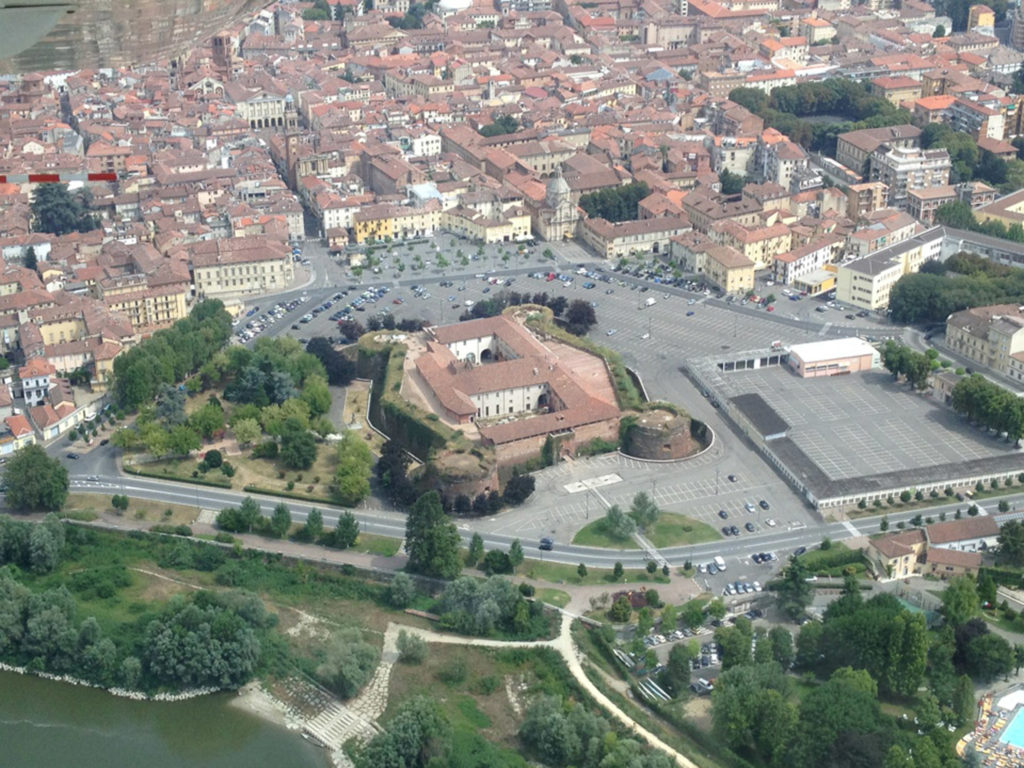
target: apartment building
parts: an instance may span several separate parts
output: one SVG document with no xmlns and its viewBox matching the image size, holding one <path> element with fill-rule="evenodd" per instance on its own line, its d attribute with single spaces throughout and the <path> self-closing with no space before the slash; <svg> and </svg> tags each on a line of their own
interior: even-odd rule
<svg viewBox="0 0 1024 768">
<path fill-rule="evenodd" d="M 907 205 L 908 213 L 923 224 L 930 226 L 935 223 L 935 211 L 942 205 L 953 202 L 957 199 L 956 188 L 951 185 L 913 189 L 908 192 Z"/>
<path fill-rule="evenodd" d="M 916 273 L 925 261 L 940 258 L 944 234 L 941 227 L 935 227 L 916 236 L 874 252 L 862 258 L 840 265 L 837 274 L 837 300 L 843 304 L 871 311 L 886 310 L 892 286 L 905 274 Z"/>
<path fill-rule="evenodd" d="M 971 308 L 951 314 L 946 323 L 946 342 L 950 349 L 978 364 L 1000 373 L 1009 374 L 1012 356 L 1019 355 L 1024 359 L 1024 309 L 1014 303 Z"/>
<path fill-rule="evenodd" d="M 199 242 L 191 244 L 191 266 L 197 299 L 264 293 L 286 289 L 294 280 L 293 259 L 288 249 L 283 243 L 271 241 L 263 237 L 242 237 Z"/>
<path fill-rule="evenodd" d="M 947 112 L 947 118 L 950 125 L 956 130 L 966 133 L 976 139 L 985 138 L 1002 140 L 1005 132 L 1005 116 L 997 100 L 989 100 L 988 104 L 965 98 L 957 98 L 951 104 Z"/>
<path fill-rule="evenodd" d="M 917 148 L 920 142 L 921 129 L 911 125 L 901 125 L 874 129 L 863 129 L 840 134 L 837 139 L 836 161 L 863 177 L 869 176 L 869 161 L 873 153 L 885 143 L 891 148 Z"/>
<path fill-rule="evenodd" d="M 951 167 L 951 161 L 947 150 L 943 148 L 926 150 L 910 147 L 893 147 L 883 144 L 872 153 L 869 160 L 871 181 L 880 181 L 887 185 L 887 206 L 896 208 L 905 209 L 908 204 L 907 194 L 910 190 L 948 185 Z"/>
<path fill-rule="evenodd" d="M 730 246 L 738 250 L 755 265 L 755 271 L 770 268 L 777 256 L 790 250 L 792 243 L 792 235 L 789 227 L 779 221 L 762 226 L 745 227 L 732 221 L 724 221 L 715 224 L 708 233 L 710 238 L 719 243 Z"/>
<path fill-rule="evenodd" d="M 887 186 L 881 182 L 864 182 L 857 184 L 851 184 L 846 188 L 847 204 L 847 217 L 855 221 L 865 217 L 870 213 L 885 207 L 885 202 L 887 198 Z"/>
<path fill-rule="evenodd" d="M 841 236 L 833 234 L 812 241 L 775 257 L 772 266 L 775 281 L 787 285 L 793 285 L 799 280 L 834 262 L 836 258 L 842 251 L 844 240 Z"/>
</svg>

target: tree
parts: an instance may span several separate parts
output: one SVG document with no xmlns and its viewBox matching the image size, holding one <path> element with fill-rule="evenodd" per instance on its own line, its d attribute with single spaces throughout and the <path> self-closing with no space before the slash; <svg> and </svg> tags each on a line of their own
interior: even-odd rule
<svg viewBox="0 0 1024 768">
<path fill-rule="evenodd" d="M 409 511 L 406 528 L 406 548 L 409 555 L 409 567 L 412 571 L 439 578 L 454 579 L 461 570 L 459 555 L 460 539 L 455 525 L 444 512 L 437 491 L 430 491 L 419 497 Z"/>
<path fill-rule="evenodd" d="M 629 539 L 634 534 L 636 527 L 634 520 L 626 515 L 618 505 L 612 505 L 607 511 L 604 519 L 606 532 L 613 537 L 622 540 Z"/>
<path fill-rule="evenodd" d="M 632 613 L 632 607 L 629 600 L 625 595 L 621 595 L 612 605 L 609 609 L 607 614 L 610 621 L 618 623 L 623 623 L 629 620 Z"/>
<path fill-rule="evenodd" d="M 651 498 L 644 492 L 639 492 L 634 497 L 630 508 L 629 515 L 635 522 L 637 527 L 641 529 L 645 529 L 654 524 L 660 513 L 659 509 Z"/>
<path fill-rule="evenodd" d="M 719 175 L 719 179 L 721 187 L 721 193 L 724 195 L 735 195 L 740 193 L 747 182 L 746 176 L 734 173 L 725 167 Z"/>
<path fill-rule="evenodd" d="M 347 627 L 335 633 L 326 649 L 324 661 L 316 668 L 317 677 L 343 698 L 352 698 L 368 682 L 379 660 L 379 654 L 375 646 L 365 642 L 359 629 L 354 627 Z"/>
<path fill-rule="evenodd" d="M 709 603 L 707 607 L 708 614 L 715 620 L 719 621 L 724 618 L 727 611 L 724 601 L 720 598 L 716 598 Z"/>
<path fill-rule="evenodd" d="M 475 531 L 471 539 L 466 559 L 466 565 L 470 567 L 476 566 L 480 561 L 484 554 L 484 545 L 483 540 L 478 532 Z"/>
<path fill-rule="evenodd" d="M 783 573 L 783 578 L 779 586 L 777 597 L 779 608 L 792 619 L 796 620 L 803 615 L 813 596 L 813 589 L 811 584 L 807 582 L 809 573 L 806 567 L 799 558 L 791 557 L 789 564 Z"/>
<path fill-rule="evenodd" d="M 622 563 L 620 561 L 616 561 L 613 566 L 613 577 L 615 580 L 619 580 L 622 578 L 624 571 Z"/>
<path fill-rule="evenodd" d="M 987 632 L 970 640 L 966 647 L 964 655 L 964 665 L 967 672 L 972 677 L 988 684 L 1000 676 L 1006 677 L 1013 670 L 1015 662 L 1015 656 L 1012 646 L 1002 637 L 991 632 Z"/>
<path fill-rule="evenodd" d="M 977 585 L 977 592 L 979 599 L 983 605 L 993 606 L 996 602 L 997 596 L 997 585 L 990 573 L 984 571 L 978 574 Z"/>
<path fill-rule="evenodd" d="M 739 666 L 723 671 L 716 681 L 712 699 L 712 727 L 716 738 L 732 749 L 753 752 L 766 761 L 777 762 L 796 725 L 797 713 L 794 705 L 789 702 L 790 682 L 776 663 Z"/>
<path fill-rule="evenodd" d="M 342 353 L 335 349 L 333 345 L 324 337 L 313 337 L 306 346 L 306 351 L 313 355 L 322 363 L 326 373 L 328 383 L 333 386 L 347 386 L 355 375 L 355 365 Z M 357 339 L 365 331 L 360 327 L 353 327 L 351 339 Z M 345 321 L 353 326 L 360 326 L 356 321 Z M 342 331 L 343 337 L 348 335 Z"/>
<path fill-rule="evenodd" d="M 695 640 L 674 644 L 669 652 L 668 660 L 661 681 L 672 693 L 677 695 L 685 690 L 690 680 L 691 663 L 694 659 L 699 658 L 699 648 Z"/>
<path fill-rule="evenodd" d="M 223 454 L 218 450 L 212 449 L 203 454 L 203 462 L 211 469 L 218 469 L 223 463 Z"/>
<path fill-rule="evenodd" d="M 323 515 L 319 509 L 314 508 L 308 513 L 307 518 L 303 531 L 303 539 L 314 542 L 318 541 L 323 534 Z"/>
<path fill-rule="evenodd" d="M 508 555 L 509 561 L 511 565 L 513 574 L 514 572 L 523 561 L 524 557 L 523 549 L 520 541 L 517 537 L 511 544 L 509 548 Z"/>
<path fill-rule="evenodd" d="M 279 456 L 282 463 L 286 468 L 304 470 L 310 468 L 315 460 L 317 451 L 315 439 L 310 432 L 301 425 L 297 419 L 289 418 L 282 427 L 281 442 Z"/>
<path fill-rule="evenodd" d="M 588 573 L 587 568 L 585 564 L 581 562 L 577 568 L 577 574 L 580 579 L 585 579 Z"/>
<path fill-rule="evenodd" d="M 114 494 L 111 498 L 111 505 L 113 508 L 121 513 L 125 512 L 128 508 L 129 504 L 129 499 L 126 495 Z"/>
<path fill-rule="evenodd" d="M 570 302 L 565 318 L 566 324 L 566 329 L 571 333 L 578 336 L 585 336 L 597 322 L 596 314 L 593 306 L 587 301 L 578 299 Z"/>
<path fill-rule="evenodd" d="M 399 656 L 399 661 L 408 664 L 421 664 L 426 658 L 427 650 L 425 641 L 419 635 L 413 634 L 403 629 L 399 631 L 399 633 L 396 644 Z"/>
<path fill-rule="evenodd" d="M 594 192 L 582 195 L 579 201 L 580 207 L 592 218 L 603 218 L 611 222 L 618 222 L 637 219 L 637 204 L 651 193 L 646 182 L 636 182 L 625 185 L 605 188 Z"/>
<path fill-rule="evenodd" d="M 998 555 L 1000 561 L 1019 567 L 1024 565 L 1024 523 L 1017 520 L 1011 520 L 1004 523 L 1000 528 L 997 541 L 999 546 Z"/>
<path fill-rule="evenodd" d="M 89 192 L 84 188 L 74 193 L 69 192 L 67 184 L 47 183 L 35 185 L 31 205 L 34 231 L 60 235 L 76 232 L 85 232 L 95 229 L 99 226 L 99 220 L 88 212 Z"/>
<path fill-rule="evenodd" d="M 934 29 L 932 37 L 935 38 L 942 38 L 946 37 L 946 30 L 943 24 L 938 24 Z"/>
<path fill-rule="evenodd" d="M 381 449 L 381 454 L 376 466 L 376 474 L 379 482 L 389 500 L 401 506 L 405 506 L 413 501 L 415 497 L 415 489 L 407 474 L 407 469 L 412 460 L 396 440 L 388 440 Z"/>
<path fill-rule="evenodd" d="M 284 537 L 290 529 L 292 522 L 291 514 L 287 505 L 282 502 L 275 505 L 270 519 L 269 530 L 272 536 L 279 538 Z"/>
<path fill-rule="evenodd" d="M 507 482 L 503 492 L 503 498 L 506 504 L 516 506 L 522 503 L 534 492 L 535 486 L 535 480 L 533 476 L 529 474 L 519 474 L 518 471 L 514 471 L 513 475 Z"/>
<path fill-rule="evenodd" d="M 37 271 L 38 263 L 37 255 L 33 246 L 29 246 L 25 252 L 24 261 L 24 267 L 34 272 Z"/>
<path fill-rule="evenodd" d="M 769 630 L 768 639 L 771 645 L 773 659 L 780 664 L 783 670 L 788 670 L 794 661 L 795 657 L 792 635 L 785 627 L 777 626 Z"/>
<path fill-rule="evenodd" d="M 415 586 L 409 575 L 403 572 L 396 572 L 388 588 L 388 600 L 391 605 L 397 608 L 404 609 L 410 605 L 415 596 Z"/>
<path fill-rule="evenodd" d="M 445 765 L 450 742 L 450 726 L 434 700 L 422 696 L 405 701 L 388 723 L 386 730 L 374 736 L 356 756 L 354 761 L 357 768 L 409 768 L 432 765 L 434 760 Z"/>
<path fill-rule="evenodd" d="M 980 602 L 974 580 L 965 576 L 961 576 L 952 579 L 942 594 L 942 611 L 948 623 L 955 628 L 972 618 L 980 613 Z"/>
<path fill-rule="evenodd" d="M 69 486 L 67 470 L 58 459 L 50 458 L 42 446 L 33 443 L 18 450 L 7 461 L 3 477 L 6 488 L 6 504 L 12 509 L 20 511 L 56 511 L 62 508 L 67 498 Z"/>
<path fill-rule="evenodd" d="M 344 511 L 339 515 L 337 525 L 331 536 L 329 543 L 332 547 L 340 549 L 346 549 L 354 545 L 359 536 L 359 524 L 352 512 Z"/>
<path fill-rule="evenodd" d="M 374 459 L 368 445 L 356 432 L 350 430 L 345 432 L 338 446 L 338 465 L 332 490 L 332 496 L 336 502 L 345 506 L 354 506 L 367 497 L 370 491 L 369 478 Z"/>
</svg>

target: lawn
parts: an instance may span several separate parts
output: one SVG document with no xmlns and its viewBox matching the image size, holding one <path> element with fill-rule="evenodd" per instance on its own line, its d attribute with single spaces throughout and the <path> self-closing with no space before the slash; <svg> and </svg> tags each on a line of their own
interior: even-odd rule
<svg viewBox="0 0 1024 768">
<path fill-rule="evenodd" d="M 536 591 L 536 599 L 541 601 L 558 607 L 563 608 L 567 605 L 570 599 L 570 595 L 566 592 L 558 589 L 550 588 L 541 588 Z"/>
<path fill-rule="evenodd" d="M 625 550 L 632 550 L 639 549 L 640 545 L 632 539 L 624 540 L 614 536 L 606 530 L 606 521 L 603 517 L 580 529 L 571 542 L 576 545 Z"/>
<path fill-rule="evenodd" d="M 667 513 L 662 513 L 651 528 L 645 532 L 646 537 L 659 548 L 713 541 L 721 537 L 713 527 L 682 515 Z M 606 529 L 606 520 L 602 518 L 589 524 L 577 532 L 571 543 L 578 545 L 612 549 L 631 550 L 639 549 L 640 545 L 632 539 L 624 540 L 611 535 Z"/>
<path fill-rule="evenodd" d="M 711 526 L 701 522 L 682 515 L 667 513 L 662 513 L 651 528 L 646 534 L 647 538 L 658 548 L 712 541 L 720 538 L 720 534 Z"/>
<path fill-rule="evenodd" d="M 131 498 L 128 509 L 124 514 L 138 520 L 143 520 L 154 523 L 175 524 L 190 524 L 195 520 L 197 511 L 195 506 L 165 503 Z M 75 519 L 86 517 L 91 513 L 95 515 L 122 515 L 110 505 L 111 497 L 103 494 L 85 493 L 73 493 L 69 495 L 62 514 Z"/>
<path fill-rule="evenodd" d="M 577 571 L 577 566 L 527 559 L 519 569 L 527 578 L 558 584 L 587 585 L 599 585 L 616 583 L 669 583 L 670 578 L 663 575 L 660 570 L 651 575 L 644 570 L 625 570 L 621 582 L 614 581 L 612 570 L 589 568 L 585 577 L 580 577 Z"/>
<path fill-rule="evenodd" d="M 390 557 L 398 553 L 401 542 L 400 539 L 371 534 L 360 533 L 356 542 L 352 548 L 354 551 L 381 556 Z"/>
</svg>

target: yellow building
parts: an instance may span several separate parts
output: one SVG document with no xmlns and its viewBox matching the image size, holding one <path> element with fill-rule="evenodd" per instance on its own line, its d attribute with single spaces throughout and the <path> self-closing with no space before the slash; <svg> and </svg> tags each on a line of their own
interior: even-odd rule
<svg viewBox="0 0 1024 768">
<path fill-rule="evenodd" d="M 250 294 L 261 294 L 285 289 L 290 285 L 294 277 L 292 256 L 285 244 L 262 237 L 244 237 L 206 241 L 190 244 L 193 275 L 197 298 L 203 298 Z"/>
<path fill-rule="evenodd" d="M 130 320 L 134 329 L 143 332 L 150 332 L 159 328 L 166 327 L 187 316 L 191 285 L 186 273 L 177 280 L 154 281 L 154 275 L 129 274 L 103 278 L 97 281 L 95 288 L 96 295 L 109 309 L 123 312 Z"/>
<path fill-rule="evenodd" d="M 353 226 L 356 243 L 362 243 L 371 238 L 378 241 L 389 239 L 396 240 L 432 236 L 441 225 L 441 208 L 438 200 L 430 199 L 422 207 L 412 207 L 389 204 L 381 204 L 365 207 L 353 216 Z"/>
<path fill-rule="evenodd" d="M 995 23 L 995 13 L 988 5 L 972 5 L 969 10 L 967 30 L 978 28 L 978 27 L 992 29 Z"/>
<path fill-rule="evenodd" d="M 840 303 L 872 311 L 887 309 L 892 286 L 904 275 L 917 272 L 923 263 L 940 255 L 943 237 L 941 228 L 934 228 L 919 235 L 873 252 L 862 258 L 840 265 L 837 275 L 836 298 Z"/>
<path fill-rule="evenodd" d="M 1001 373 L 1011 375 L 1010 365 L 1014 358 L 1024 352 L 1024 314 L 1018 304 L 1006 304 L 971 308 L 951 314 L 946 321 L 946 343 L 951 350 L 974 362 Z"/>
<path fill-rule="evenodd" d="M 1024 190 L 1019 190 L 999 198 L 988 204 L 975 209 L 975 216 L 980 224 L 990 220 L 1000 221 L 1008 227 L 1014 224 L 1024 224 Z"/>
<path fill-rule="evenodd" d="M 718 242 L 730 246 L 738 250 L 748 259 L 753 262 L 755 271 L 771 267 L 776 257 L 791 250 L 792 237 L 789 227 L 778 222 L 769 225 L 748 228 L 730 220 L 714 224 L 709 235 Z"/>
<path fill-rule="evenodd" d="M 728 294 L 743 295 L 754 289 L 755 263 L 733 247 L 720 245 L 710 247 L 703 253 L 693 255 L 697 273 L 704 275 L 706 279 Z"/>
<path fill-rule="evenodd" d="M 513 209 L 496 217 L 489 217 L 469 208 L 461 207 L 441 212 L 441 227 L 446 230 L 472 240 L 487 243 L 520 241 L 531 238 L 531 217 L 522 209 Z"/>
</svg>

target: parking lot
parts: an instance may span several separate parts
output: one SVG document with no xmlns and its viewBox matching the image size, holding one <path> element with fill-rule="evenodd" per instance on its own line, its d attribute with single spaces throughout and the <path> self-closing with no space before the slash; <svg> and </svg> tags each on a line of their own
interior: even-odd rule
<svg viewBox="0 0 1024 768">
<path fill-rule="evenodd" d="M 789 435 L 831 479 L 842 479 L 899 470 L 907 470 L 1005 454 L 1010 446 L 963 424 L 953 412 L 893 381 L 891 375 L 878 371 L 823 378 L 801 378 L 783 368 L 775 367 L 754 371 L 736 372 L 724 376 L 729 396 L 752 392 L 760 393 L 790 426 Z"/>
</svg>

